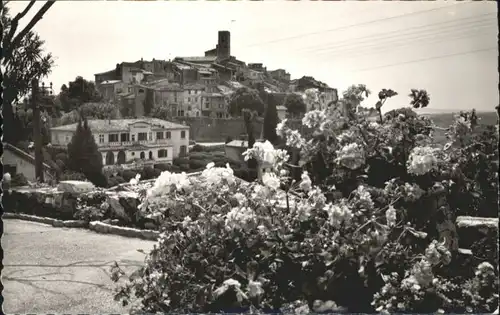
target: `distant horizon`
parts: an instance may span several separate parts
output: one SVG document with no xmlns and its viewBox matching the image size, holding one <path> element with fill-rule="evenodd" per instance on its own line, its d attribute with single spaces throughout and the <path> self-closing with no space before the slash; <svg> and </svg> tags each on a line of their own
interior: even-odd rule
<svg viewBox="0 0 500 315">
<path fill-rule="evenodd" d="M 62 85 L 74 80 L 78 76 L 94 81 L 94 74 L 110 70 L 123 61 L 138 60 L 167 60 L 185 56 L 203 56 L 205 51 L 215 48 L 218 30 L 231 31 L 231 55 L 247 63 L 262 63 L 270 70 L 283 68 L 294 78 L 310 76 L 338 90 L 340 97 L 349 85 L 364 84 L 374 93 L 363 102 L 363 106 L 373 107 L 377 100 L 377 92 L 383 88 L 390 88 L 399 93 L 384 105 L 384 111 L 410 105 L 407 94 L 414 88 L 428 90 L 431 101 L 429 107 L 434 110 L 457 111 L 475 108 L 479 111 L 490 112 L 499 104 L 498 77 L 498 31 L 495 2 L 447 2 L 443 1 L 395 2 L 376 2 L 354 1 L 332 2 L 273 1 L 255 2 L 193 2 L 81 1 L 61 2 L 57 1 L 34 29 L 45 42 L 45 50 L 54 54 L 56 66 L 45 82 L 53 82 L 56 95 Z M 13 15 L 25 8 L 27 2 L 13 1 L 8 5 Z M 37 3 L 23 21 L 29 20 L 42 4 Z M 190 18 L 186 20 L 187 10 Z"/>
</svg>

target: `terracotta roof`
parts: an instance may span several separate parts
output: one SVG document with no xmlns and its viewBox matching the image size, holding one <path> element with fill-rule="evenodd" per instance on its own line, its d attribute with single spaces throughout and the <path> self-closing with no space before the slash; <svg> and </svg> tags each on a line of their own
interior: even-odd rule
<svg viewBox="0 0 500 315">
<path fill-rule="evenodd" d="M 179 59 L 190 62 L 213 62 L 218 58 L 215 56 L 192 56 L 188 57 L 177 57 L 174 59 Z"/>
<path fill-rule="evenodd" d="M 120 131 L 124 131 L 128 130 L 131 124 L 140 123 L 140 122 L 150 124 L 156 127 L 164 129 L 189 129 L 189 126 L 187 126 L 167 121 L 155 118 L 144 117 L 146 118 L 128 119 L 104 120 L 88 120 L 89 128 L 94 132 L 105 132 Z M 76 131 L 77 123 L 67 125 L 51 128 L 52 131 Z"/>
<path fill-rule="evenodd" d="M 101 82 L 100 85 L 110 85 L 118 83 L 120 83 L 123 81 L 119 80 L 108 80 Z"/>
<path fill-rule="evenodd" d="M 203 90 L 205 89 L 205 86 L 201 84 L 194 83 L 192 84 L 186 84 L 183 86 L 185 90 L 186 89 L 201 90 Z"/>
</svg>

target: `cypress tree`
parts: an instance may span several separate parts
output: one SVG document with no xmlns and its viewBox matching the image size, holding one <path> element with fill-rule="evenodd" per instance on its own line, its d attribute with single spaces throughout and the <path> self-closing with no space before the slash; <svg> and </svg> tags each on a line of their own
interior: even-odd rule
<svg viewBox="0 0 500 315">
<path fill-rule="evenodd" d="M 82 124 L 82 120 L 80 119 L 75 133 L 68 147 L 68 156 L 70 163 L 70 169 L 76 172 L 82 173 L 89 180 L 95 185 L 100 187 L 104 187 L 108 184 L 106 178 L 102 172 L 103 164 L 101 154 L 99 153 L 97 144 L 96 144 L 87 120 L 85 117 Z"/>
<path fill-rule="evenodd" d="M 266 109 L 263 126 L 263 135 L 264 139 L 274 144 L 277 142 L 278 137 L 276 133 L 276 127 L 279 121 L 279 119 L 276 106 L 275 104 L 268 103 Z"/>
</svg>

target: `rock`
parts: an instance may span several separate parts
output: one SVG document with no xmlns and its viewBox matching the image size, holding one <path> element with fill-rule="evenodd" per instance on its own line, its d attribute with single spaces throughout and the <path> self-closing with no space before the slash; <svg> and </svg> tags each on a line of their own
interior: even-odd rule
<svg viewBox="0 0 500 315">
<path fill-rule="evenodd" d="M 64 226 L 70 228 L 78 228 L 85 227 L 87 224 L 88 223 L 82 220 L 67 220 L 69 221 L 64 221 Z"/>
<path fill-rule="evenodd" d="M 107 202 L 110 206 L 110 210 L 112 214 L 112 216 L 121 220 L 128 223 L 132 221 L 131 219 L 125 211 L 125 210 L 120 201 L 119 197 L 115 194 L 108 194 L 107 197 Z"/>
<path fill-rule="evenodd" d="M 111 223 L 111 219 L 106 219 L 102 221 L 102 222 L 106 224 L 110 224 Z"/>
<path fill-rule="evenodd" d="M 459 216 L 456 220 L 457 227 L 459 238 L 460 248 L 470 249 L 473 244 L 491 235 L 494 235 L 498 233 L 498 227 L 499 219 L 497 218 L 469 217 L 471 216 Z M 494 240 L 496 243 L 497 239 Z"/>
<path fill-rule="evenodd" d="M 58 191 L 74 193 L 84 193 L 89 192 L 95 190 L 95 186 L 90 182 L 84 181 L 76 181 L 70 180 L 68 181 L 61 181 L 58 186 L 57 189 Z"/>
<path fill-rule="evenodd" d="M 141 233 L 142 238 L 149 240 L 157 241 L 155 240 L 157 240 L 159 236 L 159 232 L 155 231 L 147 230 L 142 230 Z"/>
<path fill-rule="evenodd" d="M 156 224 L 152 222 L 146 222 L 144 225 L 146 229 L 151 230 L 157 230 L 158 228 Z"/>
<path fill-rule="evenodd" d="M 52 226 L 57 227 L 64 227 L 64 221 L 58 220 L 53 220 L 52 222 Z"/>
<path fill-rule="evenodd" d="M 110 224 L 117 225 L 119 225 L 120 221 L 121 220 L 116 219 L 112 219 L 110 222 Z"/>
<path fill-rule="evenodd" d="M 94 222 L 90 222 L 89 227 L 97 232 L 102 233 L 108 233 L 109 231 L 109 226 L 101 222 L 97 221 L 92 221 Z"/>
</svg>

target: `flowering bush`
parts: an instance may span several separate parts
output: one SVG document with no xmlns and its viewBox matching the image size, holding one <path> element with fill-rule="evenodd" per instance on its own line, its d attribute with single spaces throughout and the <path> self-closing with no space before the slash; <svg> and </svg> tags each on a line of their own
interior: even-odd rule
<svg viewBox="0 0 500 315">
<path fill-rule="evenodd" d="M 480 267 L 482 274 L 468 279 L 467 286 L 461 285 L 464 279 L 451 272 L 464 266 L 456 266 L 457 238 L 455 226 L 456 206 L 450 200 L 467 192 L 467 175 L 463 173 L 467 140 L 444 146 L 433 142 L 431 120 L 412 114 L 411 110 L 393 111 L 375 123 L 356 110 L 368 90 L 363 86 L 349 88 L 338 105 L 306 114 L 302 123 L 310 129 L 305 133 L 291 130 L 284 121 L 277 126 L 277 132 L 290 147 L 299 152 L 297 165 L 293 165 L 290 154 L 283 150 L 277 150 L 269 143 L 257 143 L 244 154 L 272 167 L 259 182 L 248 183 L 237 179 L 229 166 L 219 168 L 210 163 L 199 177 L 163 172 L 152 187 L 142 192 L 141 212 L 160 220 L 162 233 L 156 246 L 146 257 L 146 264 L 129 278 L 116 294 L 116 299 L 128 303 L 133 301 L 132 309 L 138 312 L 341 312 L 481 312 L 496 307 L 498 282 L 492 280 L 499 267 Z M 413 106 L 425 107 L 429 100 L 425 91 L 415 90 L 412 95 L 426 101 L 412 100 Z M 378 111 L 388 97 L 395 95 L 395 91 L 385 90 L 379 96 Z M 116 282 L 123 271 L 115 264 L 112 275 Z M 454 139 L 464 139 L 461 133 Z"/>
</svg>

